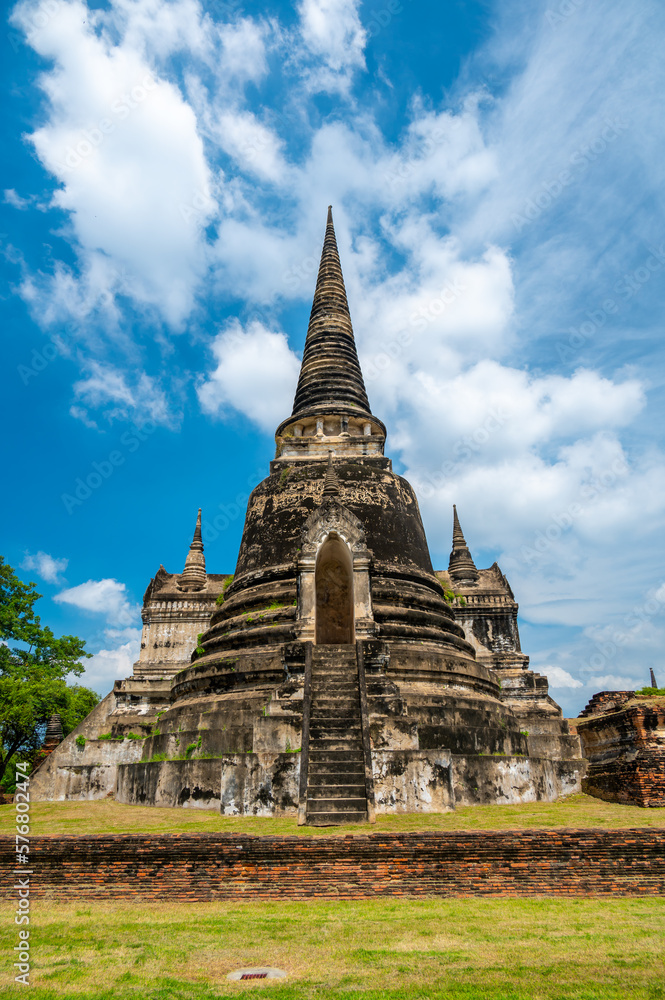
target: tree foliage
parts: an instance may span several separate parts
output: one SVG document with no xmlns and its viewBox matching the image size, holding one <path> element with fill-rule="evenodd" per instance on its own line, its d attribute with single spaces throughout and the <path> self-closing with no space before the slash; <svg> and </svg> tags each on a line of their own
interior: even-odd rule
<svg viewBox="0 0 665 1000">
<path fill-rule="evenodd" d="M 98 702 L 98 695 L 83 686 L 66 683 L 69 675 L 79 676 L 85 671 L 80 659 L 92 655 L 84 651 L 85 642 L 75 636 L 56 637 L 50 628 L 42 625 L 33 608 L 40 596 L 33 583 L 23 583 L 0 555 L 0 781 L 9 762 L 15 756 L 29 757 L 34 755 L 41 745 L 45 725 L 52 714 L 60 714 L 65 735 L 78 725 Z"/>
</svg>

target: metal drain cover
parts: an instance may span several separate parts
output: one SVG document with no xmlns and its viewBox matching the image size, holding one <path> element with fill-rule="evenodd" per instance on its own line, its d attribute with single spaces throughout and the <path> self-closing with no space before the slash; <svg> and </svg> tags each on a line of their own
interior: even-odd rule
<svg viewBox="0 0 665 1000">
<path fill-rule="evenodd" d="M 287 974 L 280 969 L 268 967 L 255 967 L 251 968 L 245 968 L 237 970 L 228 974 L 227 978 L 231 980 L 254 980 L 276 978 L 286 978 Z"/>
</svg>

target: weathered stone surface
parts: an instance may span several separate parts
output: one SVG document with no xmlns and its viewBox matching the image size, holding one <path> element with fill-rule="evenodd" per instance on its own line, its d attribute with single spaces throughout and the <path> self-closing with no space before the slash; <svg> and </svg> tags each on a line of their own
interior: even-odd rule
<svg viewBox="0 0 665 1000">
<path fill-rule="evenodd" d="M 448 751 L 429 752 L 414 750 L 373 750 L 372 763 L 377 814 L 422 812 L 427 813 L 442 813 L 454 809 L 454 800 L 451 755 Z"/>
<path fill-rule="evenodd" d="M 186 593 L 202 591 L 207 588 L 208 581 L 206 570 L 201 527 L 201 508 L 199 508 L 194 536 L 187 556 L 183 573 L 178 577 L 177 584 L 178 589 Z"/>
<path fill-rule="evenodd" d="M 156 762 L 146 762 L 120 765 L 118 769 L 116 799 L 128 804 L 220 810 L 220 771 L 221 761 L 217 759 L 200 760 L 176 760 Z"/>
<path fill-rule="evenodd" d="M 117 775 L 117 762 L 108 764 L 66 765 L 58 765 L 52 775 L 52 787 L 48 799 L 58 801 L 96 800 L 111 797 L 115 794 Z"/>
<path fill-rule="evenodd" d="M 286 753 L 300 750 L 302 733 L 300 724 L 284 716 L 266 716 L 255 721 L 253 725 L 253 752 L 256 753 L 276 751 Z"/>
<path fill-rule="evenodd" d="M 357 355 L 332 218 L 332 211 L 329 207 L 323 248 L 292 415 L 296 416 L 315 410 L 318 414 L 327 407 L 338 409 L 341 405 L 351 412 L 370 413 L 369 404 Z"/>
<path fill-rule="evenodd" d="M 603 799 L 646 807 L 665 807 L 665 697 L 636 698 L 632 692 L 633 698 L 618 709 L 610 708 L 602 714 L 577 719 L 576 727 L 582 742 L 584 755 L 589 761 L 589 769 L 582 785 L 584 791 Z"/>
<path fill-rule="evenodd" d="M 585 762 L 581 760 L 560 761 L 542 758 L 509 756 L 469 756 L 453 756 L 454 796 L 456 805 L 497 804 L 516 804 L 535 801 L 554 801 L 560 797 L 579 792 L 581 779 L 585 769 Z"/>
<path fill-rule="evenodd" d="M 245 815 L 264 816 L 297 815 L 300 768 L 300 753 L 277 753 L 261 752 L 241 755 L 226 755 L 221 763 L 221 812 L 225 815 Z"/>
<path fill-rule="evenodd" d="M 167 573 L 161 565 L 159 570 L 150 583 L 144 596 L 142 613 L 143 627 L 139 659 L 134 666 L 134 679 L 169 679 L 191 661 L 192 650 L 196 648 L 198 635 L 205 630 L 216 607 L 216 600 L 222 592 L 229 576 L 209 574 L 205 586 L 198 587 L 196 574 L 191 582 L 197 589 L 190 592 L 189 585 L 185 582 L 186 590 L 180 587 L 181 576 Z"/>
<path fill-rule="evenodd" d="M 549 695 L 547 678 L 528 669 L 529 658 L 522 653 L 517 618 L 518 606 L 508 582 L 496 562 L 488 569 L 477 570 L 461 530 L 457 511 L 454 507 L 453 528 L 453 548 L 448 571 L 436 573 L 445 589 L 457 595 L 452 604 L 452 612 L 474 648 L 477 660 L 490 668 L 499 681 L 501 701 L 510 709 L 527 741 L 525 748 L 514 747 L 512 752 L 527 753 L 534 757 L 555 760 L 577 760 L 583 773 L 579 740 L 576 734 L 571 732 L 567 721 L 563 719 L 561 709 Z M 492 752 L 501 751 L 497 746 Z M 507 746 L 503 752 L 511 752 Z"/>
<path fill-rule="evenodd" d="M 116 790 L 117 770 L 120 764 L 139 761 L 143 752 L 143 741 L 131 740 L 92 740 L 86 740 L 85 745 L 67 753 L 67 759 L 59 759 L 49 774 L 48 795 L 43 794 L 44 777 L 40 778 L 36 794 L 31 784 L 31 794 L 35 802 L 45 798 L 49 800 L 90 800 L 103 798 L 114 795 Z"/>
<path fill-rule="evenodd" d="M 75 744 L 78 736 L 86 740 L 94 738 L 106 730 L 107 721 L 116 704 L 114 693 L 110 692 L 93 710 L 80 725 L 61 742 L 56 750 L 51 753 L 31 776 L 30 788 L 31 798 L 35 801 L 62 799 L 69 797 L 64 790 L 69 787 L 68 768 L 81 766 L 90 762 L 90 758 L 85 759 L 85 749 Z M 81 794 L 81 783 L 78 779 L 76 797 L 89 798 L 105 797 L 114 788 L 115 770 L 108 770 L 110 761 L 98 762 L 105 765 L 107 777 L 103 783 L 103 791 L 96 776 L 92 795 Z M 119 747 L 115 746 L 105 751 L 109 753 L 119 753 Z"/>
<path fill-rule="evenodd" d="M 473 585 L 479 580 L 479 574 L 465 540 L 457 513 L 456 505 L 453 505 L 453 545 L 449 561 L 448 574 L 451 580 L 456 587 L 464 585 Z"/>
</svg>

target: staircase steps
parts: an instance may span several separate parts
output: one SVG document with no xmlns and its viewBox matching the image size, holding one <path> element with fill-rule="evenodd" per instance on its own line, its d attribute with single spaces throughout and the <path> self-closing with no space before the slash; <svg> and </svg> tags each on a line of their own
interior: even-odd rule
<svg viewBox="0 0 665 1000">
<path fill-rule="evenodd" d="M 309 731 L 309 758 L 306 800 L 306 823 L 313 825 L 335 825 L 368 821 L 368 816 L 357 660 L 355 646 L 319 646 L 312 649 L 311 703 Z"/>
</svg>

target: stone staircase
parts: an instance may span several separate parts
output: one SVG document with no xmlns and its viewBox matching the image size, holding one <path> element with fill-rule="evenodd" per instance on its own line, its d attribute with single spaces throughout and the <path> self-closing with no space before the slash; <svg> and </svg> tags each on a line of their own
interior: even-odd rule
<svg viewBox="0 0 665 1000">
<path fill-rule="evenodd" d="M 356 647 L 352 645 L 319 645 L 312 648 L 311 700 L 306 808 L 306 823 L 312 825 L 333 825 L 368 821 L 368 814 Z"/>
</svg>

